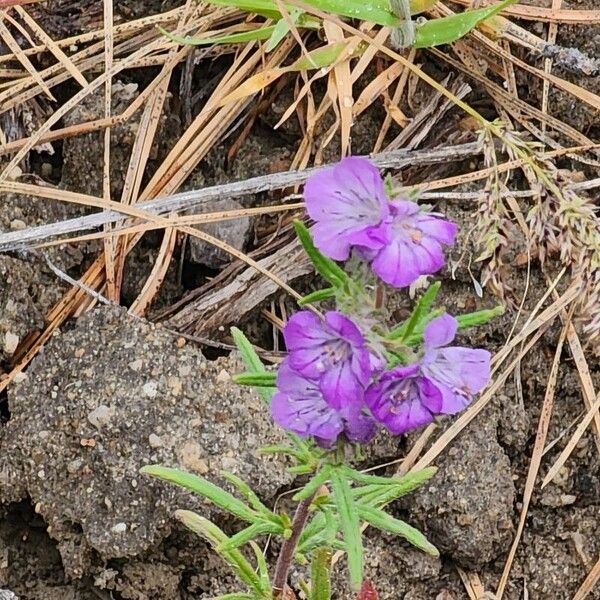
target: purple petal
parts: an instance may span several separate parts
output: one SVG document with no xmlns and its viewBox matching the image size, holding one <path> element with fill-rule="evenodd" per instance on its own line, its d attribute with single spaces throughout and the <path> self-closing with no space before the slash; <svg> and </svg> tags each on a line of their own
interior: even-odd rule
<svg viewBox="0 0 600 600">
<path fill-rule="evenodd" d="M 445 260 L 443 251 L 441 246 L 435 239 L 424 237 L 418 241 L 412 241 L 406 245 L 410 253 L 420 275 L 425 275 L 434 273 L 440 270 L 444 265 Z"/>
<path fill-rule="evenodd" d="M 343 413 L 345 424 L 345 432 L 346 436 L 350 442 L 364 444 L 370 442 L 375 435 L 377 430 L 377 426 L 373 419 L 359 410 L 349 409 Z"/>
<path fill-rule="evenodd" d="M 488 351 L 481 349 L 475 349 L 460 347 L 441 348 L 438 352 L 438 360 L 443 360 L 445 365 L 454 365 L 454 371 L 457 377 L 461 382 L 463 387 L 467 389 L 470 394 L 476 394 L 482 390 L 489 382 L 491 370 L 490 363 L 491 359 L 491 355 Z"/>
<path fill-rule="evenodd" d="M 341 313 L 336 311 L 330 311 L 325 314 L 325 322 L 333 332 L 350 343 L 354 346 L 364 346 L 365 340 L 361 332 L 355 323 L 350 319 Z"/>
<path fill-rule="evenodd" d="M 317 247 L 325 254 L 336 260 L 344 260 L 349 257 L 351 246 L 358 245 L 373 249 L 380 249 L 387 239 L 384 231 L 379 231 L 379 227 L 389 214 L 389 206 L 385 194 L 383 181 L 378 170 L 365 159 L 349 157 L 334 167 L 321 171 L 310 177 L 305 186 L 304 193 L 307 210 L 316 223 L 312 230 L 314 240 Z"/>
<path fill-rule="evenodd" d="M 271 402 L 271 413 L 274 421 L 282 427 L 302 437 L 313 436 L 332 441 L 343 431 L 343 422 L 337 412 L 326 405 L 322 398 L 315 396 L 308 398 L 299 398 L 280 392 L 274 395 Z"/>
<path fill-rule="evenodd" d="M 397 288 L 410 286 L 417 279 L 422 275 L 413 259 L 412 253 L 409 252 L 407 244 L 398 239 L 392 241 L 378 253 L 372 264 L 373 271 L 385 282 Z"/>
<path fill-rule="evenodd" d="M 425 377 L 420 377 L 417 381 L 421 402 L 425 408 L 426 408 L 434 415 L 440 413 L 443 405 L 443 397 L 442 393 L 435 383 Z"/>
<path fill-rule="evenodd" d="M 450 315 L 444 314 L 432 320 L 426 327 L 424 331 L 424 340 L 427 348 L 437 348 L 449 344 L 455 337 L 458 327 L 458 323 L 456 319 Z"/>
<path fill-rule="evenodd" d="M 307 310 L 295 313 L 288 321 L 283 332 L 286 346 L 290 351 L 303 348 L 310 348 L 324 341 L 329 337 L 323 330 L 319 317 L 312 312 Z"/>
<path fill-rule="evenodd" d="M 458 226 L 452 222 L 430 214 L 424 213 L 417 218 L 416 227 L 429 237 L 433 238 L 438 242 L 449 246 L 453 245 L 458 231 Z"/>
<path fill-rule="evenodd" d="M 461 393 L 457 390 L 453 389 L 441 382 L 436 381 L 436 386 L 439 390 L 442 396 L 442 404 L 437 414 L 445 414 L 452 415 L 462 411 L 471 403 L 473 395 Z"/>
<path fill-rule="evenodd" d="M 278 367 L 276 385 L 279 391 L 286 393 L 290 393 L 301 396 L 306 396 L 318 394 L 318 387 L 316 382 L 310 380 L 303 376 L 291 367 L 289 357 Z"/>
<path fill-rule="evenodd" d="M 338 410 L 346 406 L 355 405 L 361 401 L 363 394 L 363 388 L 352 372 L 349 361 L 345 361 L 329 368 L 322 376 L 319 383 L 321 391 L 325 400 L 329 405 Z"/>
<path fill-rule="evenodd" d="M 398 199 L 394 199 L 390 204 L 390 210 L 392 215 L 396 218 L 403 218 L 411 217 L 418 214 L 421 210 L 418 204 L 414 202 L 408 200 Z"/>
</svg>

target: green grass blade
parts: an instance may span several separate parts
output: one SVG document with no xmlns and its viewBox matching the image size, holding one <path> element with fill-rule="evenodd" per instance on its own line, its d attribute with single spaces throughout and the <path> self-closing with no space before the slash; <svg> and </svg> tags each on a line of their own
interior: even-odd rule
<svg viewBox="0 0 600 600">
<path fill-rule="evenodd" d="M 360 588 L 363 577 L 363 553 L 362 538 L 360 529 L 359 512 L 356 507 L 351 489 L 345 476 L 339 469 L 333 468 L 331 472 L 331 479 L 335 503 L 337 508 L 347 553 L 351 587 L 357 592 Z"/>
<path fill-rule="evenodd" d="M 451 43 L 465 36 L 481 22 L 493 16 L 517 0 L 505 0 L 498 4 L 474 10 L 469 10 L 462 13 L 428 21 L 421 25 L 416 27 L 414 48 L 426 48 Z"/>
<path fill-rule="evenodd" d="M 264 40 L 268 39 L 272 36 L 275 26 L 266 26 L 247 31 L 216 37 L 204 38 L 198 38 L 191 36 L 178 36 L 171 33 L 160 27 L 158 28 L 162 34 L 173 41 L 182 45 L 203 46 L 201 45 L 224 44 L 228 43 L 232 44 L 260 40 Z"/>
<path fill-rule="evenodd" d="M 172 483 L 189 490 L 198 495 L 207 499 L 220 508 L 234 515 L 243 520 L 254 523 L 257 519 L 257 514 L 241 501 L 226 491 L 203 478 L 177 469 L 165 467 L 158 465 L 148 465 L 139 470 L 142 473 Z"/>
</svg>

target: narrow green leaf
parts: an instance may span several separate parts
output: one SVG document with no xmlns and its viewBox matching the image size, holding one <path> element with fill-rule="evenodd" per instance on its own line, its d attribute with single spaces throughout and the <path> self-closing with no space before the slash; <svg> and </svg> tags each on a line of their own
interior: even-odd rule
<svg viewBox="0 0 600 600">
<path fill-rule="evenodd" d="M 216 37 L 203 38 L 199 38 L 191 36 L 178 36 L 166 31 L 163 27 L 158 27 L 159 31 L 166 37 L 182 45 L 188 45 L 197 46 L 229 43 L 230 44 L 241 43 L 251 41 L 270 39 L 276 26 L 264 26 L 248 31 L 239 32 Z"/>
<path fill-rule="evenodd" d="M 348 41 L 342 41 L 325 45 L 317 48 L 304 55 L 285 69 L 292 72 L 296 71 L 311 70 L 328 67 L 336 62 L 342 53 L 348 46 Z M 367 45 L 363 43 L 359 43 L 353 51 L 352 56 L 357 56 L 363 52 Z"/>
<path fill-rule="evenodd" d="M 281 523 L 281 519 L 268 508 L 260 499 L 247 483 L 232 473 L 227 471 L 220 471 L 221 475 L 235 487 L 253 509 L 276 523 Z"/>
<path fill-rule="evenodd" d="M 363 576 L 363 553 L 362 538 L 360 528 L 359 513 L 355 504 L 351 489 L 344 475 L 340 470 L 333 468 L 331 471 L 331 480 L 334 493 L 334 498 L 337 508 L 348 557 L 348 566 L 350 574 L 350 582 L 353 590 L 358 591 L 361 585 Z"/>
<path fill-rule="evenodd" d="M 286 19 L 282 18 L 276 24 L 268 42 L 266 46 L 266 51 L 269 52 L 276 48 L 277 46 L 289 32 L 290 29 Z M 292 8 L 288 13 L 293 23 L 297 25 L 303 12 L 301 9 L 296 8 Z"/>
<path fill-rule="evenodd" d="M 340 467 L 341 471 L 345 474 L 347 478 L 360 484 L 397 485 L 398 480 L 392 477 L 385 477 L 366 474 L 344 465 L 345 466 Z"/>
<path fill-rule="evenodd" d="M 369 0 L 365 2 L 364 0 L 311 0 L 309 4 L 322 11 L 360 20 L 368 21 L 374 23 L 384 26 L 393 27 L 397 27 L 401 21 L 391 12 L 388 0 Z"/>
<path fill-rule="evenodd" d="M 451 43 L 465 36 L 481 22 L 491 17 L 517 0 L 505 0 L 497 4 L 474 10 L 469 10 L 462 13 L 427 21 L 424 24 L 416 26 L 414 48 L 424 48 L 442 45 Z"/>
<path fill-rule="evenodd" d="M 251 541 L 250 545 L 256 557 L 258 573 L 260 578 L 263 589 L 271 591 L 271 588 L 268 566 L 264 555 L 262 550 L 255 541 Z"/>
<path fill-rule="evenodd" d="M 429 322 L 435 318 L 440 316 L 446 312 L 444 308 L 432 310 L 429 314 L 424 317 L 420 323 L 416 326 L 414 331 L 411 335 L 406 337 L 403 342 L 407 346 L 412 347 L 422 342 L 423 338 L 423 334 L 426 327 Z"/>
<path fill-rule="evenodd" d="M 359 504 L 358 511 L 361 519 L 367 522 L 374 527 L 379 529 L 399 536 L 405 539 L 410 543 L 424 552 L 433 556 L 439 556 L 439 552 L 426 538 L 422 533 L 415 528 L 400 520 L 395 518 L 380 510 L 365 506 Z"/>
<path fill-rule="evenodd" d="M 276 383 L 276 373 L 270 372 L 264 373 L 243 373 L 235 375 L 232 378 L 233 382 L 240 385 L 273 388 Z"/>
<path fill-rule="evenodd" d="M 328 281 L 335 287 L 341 287 L 349 280 L 348 276 L 335 262 L 321 254 L 314 244 L 309 231 L 301 220 L 295 220 L 294 225 L 298 238 L 313 264 L 318 273 Z"/>
<path fill-rule="evenodd" d="M 299 475 L 308 474 L 312 473 L 314 470 L 314 466 L 307 464 L 300 464 L 302 465 L 293 466 L 288 468 L 287 471 L 291 474 Z"/>
<path fill-rule="evenodd" d="M 331 298 L 335 296 L 335 290 L 332 286 L 321 290 L 318 290 L 307 295 L 298 301 L 298 305 L 302 306 L 323 301 Z"/>
<path fill-rule="evenodd" d="M 262 521 L 253 524 L 234 535 L 220 545 L 217 549 L 220 552 L 226 552 L 240 547 L 241 546 L 262 535 L 275 534 L 283 534 L 283 527 L 267 521 Z"/>
<path fill-rule="evenodd" d="M 397 339 L 404 339 L 411 335 L 415 329 L 429 312 L 438 294 L 442 283 L 438 281 L 432 284 L 418 300 L 409 319 L 404 323 L 389 333 L 387 337 L 392 340 Z"/>
<path fill-rule="evenodd" d="M 486 309 L 474 312 L 456 316 L 458 323 L 458 329 L 464 329 L 482 325 L 489 322 L 495 318 L 504 314 L 505 310 L 504 306 L 498 306 L 492 309 Z"/>
<path fill-rule="evenodd" d="M 231 7 L 235 7 L 247 12 L 256 14 L 270 18 L 278 19 L 282 17 L 273 0 L 206 0 L 206 3 L 220 6 Z"/>
<path fill-rule="evenodd" d="M 304 488 L 293 496 L 293 500 L 300 501 L 307 499 L 313 496 L 323 484 L 329 480 L 331 472 L 331 466 L 326 464 L 322 467 L 320 471 L 316 473 L 312 479 L 308 481 Z"/>
<path fill-rule="evenodd" d="M 220 508 L 234 515 L 243 520 L 250 522 L 255 522 L 258 515 L 240 500 L 236 498 L 228 492 L 199 476 L 184 472 L 177 469 L 165 467 L 158 465 L 148 465 L 139 470 L 141 473 L 155 477 L 168 482 L 173 483 L 207 499 Z"/>
<path fill-rule="evenodd" d="M 260 358 L 247 338 L 242 331 L 233 326 L 230 330 L 235 343 L 241 355 L 243 361 L 250 372 L 256 374 L 258 373 L 262 374 L 267 372 L 267 371 Z M 269 405 L 271 398 L 275 392 L 275 388 L 258 388 L 258 392 L 266 404 Z"/>
<path fill-rule="evenodd" d="M 310 600 L 331 600 L 331 579 L 330 574 L 332 553 L 330 548 L 322 547 L 316 550 L 313 554 L 311 566 L 311 571 Z"/>
<path fill-rule="evenodd" d="M 432 467 L 428 467 L 417 472 L 396 478 L 390 478 L 394 482 L 394 486 L 386 485 L 369 485 L 359 488 L 355 492 L 355 497 L 359 503 L 376 508 L 381 508 L 387 504 L 407 494 L 421 486 L 428 480 L 436 474 L 438 468 Z"/>
<path fill-rule="evenodd" d="M 338 521 L 331 508 L 323 507 L 317 512 L 308 525 L 303 531 L 300 537 L 297 548 L 297 552 L 301 554 L 307 554 L 316 548 L 323 546 L 333 546 L 337 548 L 339 546 L 336 542 L 336 538 L 338 531 Z"/>
<path fill-rule="evenodd" d="M 218 527 L 210 521 L 198 515 L 191 511 L 183 510 L 179 510 L 175 512 L 175 517 L 196 534 L 208 541 L 211 545 L 219 554 L 233 569 L 240 580 L 244 583 L 261 598 L 265 591 L 262 587 L 260 578 L 256 574 L 252 566 L 239 550 L 233 550 L 226 552 L 219 552 L 218 547 L 229 539 L 227 535 Z"/>
</svg>

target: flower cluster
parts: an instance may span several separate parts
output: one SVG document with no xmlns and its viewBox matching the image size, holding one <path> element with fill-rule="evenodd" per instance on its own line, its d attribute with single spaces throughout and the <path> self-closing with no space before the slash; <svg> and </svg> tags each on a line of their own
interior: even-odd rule
<svg viewBox="0 0 600 600">
<path fill-rule="evenodd" d="M 410 359 L 390 369 L 384 352 L 385 342 L 375 331 L 363 332 L 355 320 L 337 311 L 329 311 L 322 317 L 305 309 L 291 317 L 283 331 L 288 353 L 277 374 L 277 392 L 272 399 L 271 413 L 278 424 L 302 437 L 313 437 L 322 447 L 331 447 L 342 433 L 349 442 L 365 443 L 371 440 L 380 425 L 397 435 L 429 423 L 438 415 L 455 414 L 467 406 L 476 394 L 484 388 L 490 376 L 490 355 L 487 351 L 449 345 L 456 336 L 458 325 L 456 318 L 446 314 L 431 319 L 423 331 L 423 347 L 421 353 L 409 353 Z M 305 199 L 309 214 L 315 222 L 312 233 L 315 244 L 323 254 L 335 260 L 346 260 L 353 255 L 366 262 L 380 279 L 396 288 L 409 286 L 422 276 L 438 272 L 444 265 L 443 247 L 454 244 L 457 226 L 437 215 L 423 211 L 419 205 L 406 199 L 388 199 L 380 172 L 365 159 L 347 158 L 333 168 L 322 171 L 310 178 L 305 187 Z"/>
<path fill-rule="evenodd" d="M 396 287 L 408 287 L 423 275 L 430 275 L 440 270 L 444 264 L 443 245 L 453 245 L 458 228 L 455 224 L 430 213 L 423 212 L 417 204 L 406 199 L 388 200 L 383 181 L 377 168 L 366 160 L 356 157 L 348 157 L 332 168 L 321 171 L 309 179 L 305 185 L 304 194 L 308 215 L 316 221 L 312 231 L 316 246 L 326 255 L 335 260 L 347 260 L 353 250 L 360 256 L 371 263 L 373 271 L 386 283 Z"/>
</svg>

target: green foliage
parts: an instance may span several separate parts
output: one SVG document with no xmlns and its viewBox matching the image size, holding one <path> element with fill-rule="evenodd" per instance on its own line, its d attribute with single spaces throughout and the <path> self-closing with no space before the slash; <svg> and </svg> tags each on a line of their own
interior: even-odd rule
<svg viewBox="0 0 600 600">
<path fill-rule="evenodd" d="M 220 528 L 210 521 L 190 511 L 179 510 L 175 512 L 175 517 L 179 520 L 187 527 L 198 535 L 208 541 L 211 545 L 218 553 L 230 566 L 236 574 L 238 578 L 250 588 L 253 593 L 250 597 L 268 599 L 270 595 L 270 586 L 265 586 L 263 581 L 256 573 L 254 568 L 238 549 L 220 550 L 221 546 L 227 542 L 229 538 Z"/>
<path fill-rule="evenodd" d="M 234 375 L 232 379 L 234 383 L 248 386 L 274 388 L 276 381 L 276 373 L 269 372 L 267 373 L 245 373 Z"/>
<path fill-rule="evenodd" d="M 348 561 L 348 565 L 350 576 L 350 582 L 353 590 L 358 591 L 362 583 L 363 575 L 363 551 L 362 538 L 358 511 L 356 510 L 353 495 L 345 475 L 340 469 L 332 468 L 331 473 L 331 482 L 334 494 L 334 499 L 344 540 Z"/>
<path fill-rule="evenodd" d="M 393 340 L 398 339 L 402 341 L 409 337 L 430 313 L 432 306 L 436 299 L 442 284 L 438 281 L 430 285 L 430 286 L 417 302 L 409 319 L 404 323 L 390 332 L 386 338 Z"/>
<path fill-rule="evenodd" d="M 302 221 L 294 220 L 294 226 L 298 238 L 318 273 L 331 284 L 335 288 L 341 288 L 348 284 L 349 278 L 345 271 L 332 260 L 324 256 L 316 247 L 308 230 Z"/>
<path fill-rule="evenodd" d="M 336 288 L 331 287 L 319 290 L 318 290 L 307 295 L 298 301 L 299 306 L 305 306 L 311 304 L 316 303 L 335 297 Z"/>
<path fill-rule="evenodd" d="M 331 549 L 326 547 L 317 548 L 313 554 L 311 566 L 310 600 L 330 600 L 331 596 L 331 583 L 330 579 L 331 559 Z"/>
<path fill-rule="evenodd" d="M 203 478 L 177 469 L 155 465 L 142 467 L 141 473 L 172 483 L 189 490 L 198 495 L 207 499 L 220 508 L 245 521 L 253 523 L 258 520 L 259 515 L 244 503 L 226 491 Z"/>
<path fill-rule="evenodd" d="M 414 47 L 419 48 L 424 48 L 437 46 L 451 43 L 465 36 L 481 22 L 493 16 L 517 0 L 505 0 L 497 4 L 479 9 L 469 10 L 462 13 L 428 21 L 421 25 L 417 25 L 415 35 Z"/>
</svg>

